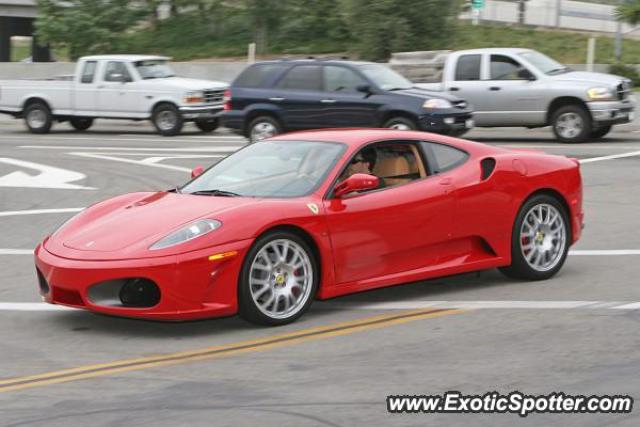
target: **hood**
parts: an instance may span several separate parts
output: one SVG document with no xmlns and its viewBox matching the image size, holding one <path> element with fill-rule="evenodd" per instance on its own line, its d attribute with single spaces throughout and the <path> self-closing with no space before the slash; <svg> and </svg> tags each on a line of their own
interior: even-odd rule
<svg viewBox="0 0 640 427">
<path fill-rule="evenodd" d="M 407 89 L 403 89 L 391 91 L 390 93 L 411 96 L 427 100 L 429 99 L 436 98 L 444 99 L 453 103 L 457 103 L 462 101 L 460 97 L 446 93 L 427 90 L 419 87 L 414 87 Z"/>
<path fill-rule="evenodd" d="M 145 250 L 156 241 L 186 224 L 201 218 L 213 218 L 222 213 L 250 203 L 254 203 L 256 199 L 202 196 L 164 192 L 146 193 L 144 197 L 113 205 L 108 203 L 106 209 L 100 204 L 86 210 L 78 218 L 62 229 L 60 234 L 55 236 L 57 243 L 75 251 L 100 252 L 128 251 L 133 247 Z"/>
<path fill-rule="evenodd" d="M 205 80 L 177 77 L 169 77 L 171 78 L 162 79 L 163 85 L 170 86 L 176 89 L 186 91 L 193 91 L 210 89 L 215 90 L 222 90 L 227 88 L 229 84 L 221 81 Z M 144 82 L 157 82 L 160 80 L 154 79 L 149 79 Z"/>
<path fill-rule="evenodd" d="M 629 79 L 619 76 L 608 74 L 592 72 L 574 71 L 553 76 L 550 76 L 551 79 L 559 81 L 568 81 L 575 82 L 577 81 L 587 83 L 603 85 L 614 87 L 624 81 L 629 83 Z"/>
</svg>

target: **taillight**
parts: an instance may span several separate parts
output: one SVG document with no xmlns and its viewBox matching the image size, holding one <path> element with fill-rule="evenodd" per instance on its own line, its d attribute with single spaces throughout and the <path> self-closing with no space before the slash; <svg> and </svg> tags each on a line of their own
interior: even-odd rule
<svg viewBox="0 0 640 427">
<path fill-rule="evenodd" d="M 232 90 L 228 89 L 224 91 L 223 97 L 223 101 L 224 105 L 223 106 L 223 110 L 227 111 L 232 109 L 231 100 L 231 91 Z"/>
</svg>

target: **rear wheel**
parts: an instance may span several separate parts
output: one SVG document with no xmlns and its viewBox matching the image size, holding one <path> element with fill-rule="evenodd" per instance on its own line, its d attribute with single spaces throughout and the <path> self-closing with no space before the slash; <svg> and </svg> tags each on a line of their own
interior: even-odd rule
<svg viewBox="0 0 640 427">
<path fill-rule="evenodd" d="M 154 109 L 152 117 L 152 121 L 157 131 L 164 136 L 174 136 L 180 133 L 184 124 L 184 120 L 177 107 L 172 104 L 164 103 L 166 104 L 161 104 Z"/>
<path fill-rule="evenodd" d="M 394 117 L 386 121 L 383 126 L 385 128 L 389 128 L 399 130 L 416 130 L 417 126 L 415 122 L 411 119 L 405 117 L 401 117 L 397 116 L 399 117 Z"/>
<path fill-rule="evenodd" d="M 42 102 L 37 101 L 31 103 L 25 108 L 24 115 L 25 122 L 31 133 L 38 134 L 45 134 L 49 132 L 52 126 L 53 120 L 52 114 L 48 106 Z"/>
<path fill-rule="evenodd" d="M 282 132 L 282 128 L 278 121 L 272 117 L 268 116 L 259 116 L 251 121 L 248 127 L 248 136 L 251 143 L 253 143 L 277 135 Z"/>
<path fill-rule="evenodd" d="M 70 118 L 70 123 L 73 128 L 78 131 L 84 131 L 88 129 L 92 126 L 93 122 L 93 118 Z"/>
<path fill-rule="evenodd" d="M 528 280 L 542 280 L 550 278 L 557 273 L 565 262 L 571 240 L 571 233 L 568 215 L 563 205 L 555 198 L 549 195 L 544 194 L 531 197 L 521 208 L 516 219 L 512 234 L 512 264 L 500 270 L 509 277 Z"/>
<path fill-rule="evenodd" d="M 590 137 L 594 139 L 598 139 L 602 138 L 606 135 L 611 131 L 612 127 L 611 125 L 607 125 L 609 126 L 605 126 L 599 127 L 597 128 L 592 131 Z"/>
<path fill-rule="evenodd" d="M 252 323 L 275 326 L 292 322 L 301 316 L 311 305 L 319 282 L 319 269 L 312 250 L 304 240 L 297 235 L 289 232 L 273 232 L 258 238 L 246 256 L 242 268 L 238 285 L 239 315 Z"/>
<path fill-rule="evenodd" d="M 590 136 L 592 132 L 592 120 L 588 111 L 580 105 L 568 105 L 558 108 L 553 114 L 551 124 L 555 135 L 560 142 L 571 143 L 577 143 L 586 141 Z"/>
<path fill-rule="evenodd" d="M 210 118 L 206 119 L 200 119 L 195 121 L 196 126 L 203 132 L 209 133 L 217 129 L 219 125 L 218 119 L 216 118 Z"/>
</svg>

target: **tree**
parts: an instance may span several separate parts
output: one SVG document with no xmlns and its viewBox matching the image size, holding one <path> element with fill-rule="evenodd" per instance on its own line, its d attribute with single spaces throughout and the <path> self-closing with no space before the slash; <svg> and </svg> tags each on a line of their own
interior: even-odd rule
<svg viewBox="0 0 640 427">
<path fill-rule="evenodd" d="M 107 53 L 116 51 L 125 32 L 150 15 L 149 6 L 142 2 L 132 2 L 124 0 L 70 0 L 66 1 L 46 0 L 37 0 L 39 15 L 35 20 L 36 35 L 41 42 L 56 47 L 68 48 L 70 59 L 74 60 L 83 55 L 97 53 Z"/>
<path fill-rule="evenodd" d="M 620 5 L 616 8 L 616 15 L 617 19 L 632 25 L 636 25 L 640 23 L 640 0 L 626 0 Z"/>
<path fill-rule="evenodd" d="M 268 49 L 270 32 L 274 30 L 280 22 L 283 9 L 289 1 L 275 0 L 244 0 L 244 5 L 251 28 L 253 28 L 254 40 L 256 44 L 256 49 L 259 54 L 265 54 Z"/>
</svg>

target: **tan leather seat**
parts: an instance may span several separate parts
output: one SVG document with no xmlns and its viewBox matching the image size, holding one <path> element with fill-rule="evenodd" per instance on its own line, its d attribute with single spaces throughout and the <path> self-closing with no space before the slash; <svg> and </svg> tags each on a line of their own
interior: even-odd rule
<svg viewBox="0 0 640 427">
<path fill-rule="evenodd" d="M 393 156 L 379 158 L 373 171 L 376 176 L 384 178 L 385 182 L 387 186 L 392 186 L 404 184 L 410 182 L 411 178 L 393 178 L 396 176 L 407 175 L 411 173 L 411 169 L 408 161 L 402 156 L 395 155 Z"/>
</svg>

